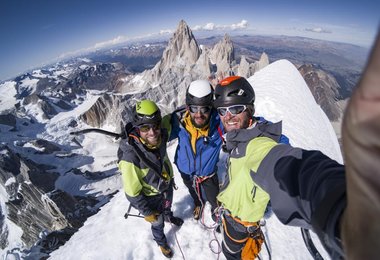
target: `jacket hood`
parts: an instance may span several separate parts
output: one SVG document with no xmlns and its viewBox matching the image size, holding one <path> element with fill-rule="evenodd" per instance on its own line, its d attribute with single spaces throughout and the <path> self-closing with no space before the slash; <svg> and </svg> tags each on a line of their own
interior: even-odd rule
<svg viewBox="0 0 380 260">
<path fill-rule="evenodd" d="M 279 142 L 282 132 L 282 121 L 272 124 L 267 121 L 259 122 L 252 128 L 234 130 L 226 134 L 226 148 L 228 152 L 232 151 L 233 149 L 237 147 L 239 143 L 245 143 L 257 137 L 267 137 L 272 139 L 277 142 Z"/>
</svg>

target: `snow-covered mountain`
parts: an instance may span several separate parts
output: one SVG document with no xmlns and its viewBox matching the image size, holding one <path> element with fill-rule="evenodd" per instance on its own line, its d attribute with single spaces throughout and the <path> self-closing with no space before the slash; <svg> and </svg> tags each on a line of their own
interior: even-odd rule
<svg viewBox="0 0 380 260">
<path fill-rule="evenodd" d="M 53 67 L 34 71 L 0 85 L 0 214 L 0 244 L 2 256 L 29 256 L 33 259 L 45 256 L 63 244 L 73 234 L 69 242 L 53 254 L 51 259 L 80 258 L 72 252 L 81 251 L 84 259 L 155 259 L 161 257 L 150 236 L 149 226 L 139 219 L 124 220 L 123 216 L 128 204 L 121 192 L 120 178 L 116 168 L 116 153 L 118 142 L 107 136 L 94 133 L 73 137 L 70 132 L 91 127 L 100 127 L 106 130 L 119 132 L 124 122 L 129 120 L 132 107 L 136 100 L 146 98 L 156 101 L 164 113 L 170 112 L 184 103 L 185 90 L 190 81 L 201 78 L 208 78 L 215 81 L 231 73 L 247 76 L 254 75 L 250 80 L 257 94 L 256 110 L 258 114 L 272 121 L 283 120 L 284 131 L 290 138 L 293 145 L 311 149 L 319 149 L 336 160 L 343 161 L 335 135 L 327 118 L 315 101 L 300 73 L 290 62 L 283 60 L 270 64 L 267 54 L 263 54 L 258 62 L 250 63 L 242 57 L 238 65 L 234 59 L 233 48 L 227 35 L 212 48 L 198 45 L 187 25 L 182 21 L 167 47 L 161 60 L 151 69 L 136 75 L 125 75 L 123 67 L 117 63 L 108 64 L 94 63 L 87 59 L 77 59 L 72 63 L 58 64 Z M 170 229 L 171 243 L 174 247 L 173 237 L 176 233 L 187 259 L 211 259 L 215 258 L 207 246 L 213 234 L 191 219 L 190 200 L 177 172 L 177 182 L 180 187 L 175 196 L 174 211 L 185 219 L 185 224 L 177 233 Z M 277 222 L 275 217 L 267 218 L 269 239 L 275 259 L 282 259 L 297 252 L 293 259 L 305 259 L 309 257 L 299 233 L 299 229 L 284 227 Z M 169 147 L 169 152 L 172 157 L 176 143 Z M 176 247 L 176 258 L 181 255 Z M 284 238 L 288 233 L 290 240 Z"/>
<path fill-rule="evenodd" d="M 254 75 L 249 80 L 257 92 L 256 114 L 273 121 L 283 120 L 285 134 L 289 137 L 293 145 L 309 149 L 318 149 L 342 163 L 342 159 L 338 144 L 332 128 L 326 116 L 314 100 L 303 79 L 294 66 L 289 61 L 284 60 L 273 63 Z M 152 239 L 148 223 L 141 219 L 131 217 L 124 220 L 124 214 L 128 207 L 128 203 L 123 193 L 119 191 L 99 212 L 88 219 L 83 226 L 71 238 L 66 244 L 50 254 L 52 259 L 164 259 Z M 82 137 L 81 142 L 83 148 L 78 147 L 74 151 L 93 158 L 83 166 L 94 171 L 102 171 L 108 169 L 116 174 L 109 177 L 95 182 L 84 182 L 82 177 L 71 174 L 62 175 L 56 183 L 58 187 L 78 193 L 106 193 L 110 190 L 121 190 L 120 177 L 116 173 L 116 166 L 115 162 L 117 145 L 112 139 L 94 133 Z M 185 224 L 178 230 L 167 225 L 166 229 L 169 241 L 175 251 L 175 259 L 182 259 L 181 249 L 186 259 L 216 259 L 217 255 L 213 254 L 209 247 L 209 242 L 216 252 L 217 243 L 214 239 L 214 233 L 195 221 L 191 217 L 191 201 L 177 171 L 175 173 L 176 178 L 179 188 L 175 193 L 173 208 L 174 212 L 185 219 Z M 304 245 L 298 228 L 286 227 L 279 223 L 274 215 L 267 219 L 265 231 L 271 250 L 273 259 L 312 259 L 306 249 Z M 51 133 L 54 139 L 69 143 L 70 139 L 67 135 L 67 129 L 55 128 L 57 124 L 61 125 L 80 113 L 83 107 L 80 107 L 64 116 L 53 118 L 52 123 L 41 128 L 42 134 Z M 176 142 L 169 147 L 169 154 L 172 159 Z M 10 234 L 17 237 L 20 231 L 10 228 Z M 41 256 L 41 252 L 32 253 L 31 257 Z M 264 247 L 263 252 L 263 258 L 267 260 L 267 254 Z M 21 245 L 15 242 L 11 246 L 16 247 Z M 221 236 L 216 233 L 216 237 L 220 242 Z M 206 223 L 210 224 L 211 220 L 206 218 Z M 14 249 L 12 254 L 17 254 L 18 250 Z M 181 248 L 177 246 L 176 238 Z M 55 162 L 60 163 L 58 157 Z"/>
<path fill-rule="evenodd" d="M 284 132 L 290 139 L 293 145 L 309 149 L 318 149 L 341 163 L 342 158 L 339 146 L 332 127 L 323 111 L 316 103 L 305 82 L 294 66 L 285 59 L 271 64 L 250 78 L 249 82 L 253 85 L 257 94 L 256 102 L 257 114 L 273 121 L 283 120 Z M 100 212 L 88 219 L 80 230 L 72 236 L 66 244 L 51 254 L 51 259 L 164 259 L 151 236 L 149 224 L 142 219 L 134 217 L 123 218 L 129 204 L 121 190 L 107 205 L 101 208 Z M 183 259 L 181 249 L 185 259 L 217 259 L 218 256 L 211 251 L 210 247 L 217 251 L 217 240 L 221 242 L 221 235 L 214 233 L 192 219 L 191 200 L 177 170 L 175 176 L 179 189 L 175 191 L 173 207 L 174 213 L 184 219 L 185 223 L 179 230 L 167 224 L 165 229 L 168 236 L 169 243 L 175 250 L 174 259 Z M 272 259 L 312 259 L 303 243 L 299 228 L 287 227 L 279 223 L 274 215 L 267 219 L 267 224 L 264 229 L 271 249 Z M 170 158 L 173 159 L 176 143 L 172 143 L 168 150 Z M 314 240 L 326 259 L 328 259 L 318 241 Z M 268 259 L 268 255 L 264 247 L 262 253 L 263 259 Z M 211 221 L 206 213 L 206 224 L 211 225 Z M 224 259 L 222 253 L 219 259 Z M 110 148 L 110 153 L 115 151 Z M 206 210 L 211 210 L 208 206 Z"/>
</svg>

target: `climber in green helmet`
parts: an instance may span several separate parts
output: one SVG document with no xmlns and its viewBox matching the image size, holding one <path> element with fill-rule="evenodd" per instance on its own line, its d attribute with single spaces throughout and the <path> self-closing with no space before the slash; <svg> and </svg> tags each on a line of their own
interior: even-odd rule
<svg viewBox="0 0 380 260">
<path fill-rule="evenodd" d="M 132 206 L 138 210 L 143 215 L 145 220 L 151 223 L 151 228 L 154 239 L 160 248 L 164 256 L 171 258 L 174 254 L 167 242 L 164 232 L 164 220 L 180 227 L 183 223 L 182 218 L 174 217 L 171 208 L 174 184 L 172 167 L 166 152 L 166 145 L 168 137 L 167 131 L 161 128 L 161 114 L 160 110 L 156 104 L 149 100 L 143 100 L 136 103 L 133 113 L 133 120 L 126 127 L 126 134 L 127 138 L 122 140 L 118 152 L 118 164 L 122 177 L 124 191 Z"/>
</svg>

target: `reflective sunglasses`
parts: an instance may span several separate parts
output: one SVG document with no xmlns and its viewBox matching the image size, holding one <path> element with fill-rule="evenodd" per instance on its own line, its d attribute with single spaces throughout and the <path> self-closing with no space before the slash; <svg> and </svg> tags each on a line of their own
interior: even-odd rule
<svg viewBox="0 0 380 260">
<path fill-rule="evenodd" d="M 245 105 L 232 105 L 234 106 L 224 107 L 218 107 L 217 110 L 220 116 L 225 116 L 227 113 L 228 112 L 232 115 L 237 115 L 243 112 L 247 109 L 247 106 Z"/>
<path fill-rule="evenodd" d="M 199 112 L 203 114 L 208 113 L 211 109 L 211 107 L 209 106 L 197 106 L 191 105 L 189 106 L 189 110 L 191 113 L 195 113 Z"/>
<path fill-rule="evenodd" d="M 145 132 L 143 133 L 147 132 L 151 129 L 155 131 L 159 130 L 160 128 L 160 124 L 146 124 L 138 126 L 138 128 L 140 132 Z"/>
</svg>

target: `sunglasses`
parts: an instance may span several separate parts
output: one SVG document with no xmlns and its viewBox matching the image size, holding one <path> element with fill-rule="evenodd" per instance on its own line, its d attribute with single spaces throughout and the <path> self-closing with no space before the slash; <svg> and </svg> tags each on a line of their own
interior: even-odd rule
<svg viewBox="0 0 380 260">
<path fill-rule="evenodd" d="M 144 132 L 144 133 L 149 131 L 151 129 L 154 131 L 156 131 L 160 129 L 160 124 L 146 124 L 138 126 L 138 128 L 140 132 Z"/>
<path fill-rule="evenodd" d="M 237 115 L 243 112 L 247 109 L 247 106 L 245 105 L 232 105 L 234 106 L 224 107 L 218 107 L 217 110 L 220 116 L 225 116 L 227 113 L 228 112 L 232 115 Z"/>
<path fill-rule="evenodd" d="M 202 114 L 204 114 L 210 112 L 211 108 L 212 107 L 206 106 L 195 106 L 191 105 L 189 106 L 189 110 L 191 113 L 195 113 L 200 112 Z"/>
</svg>

